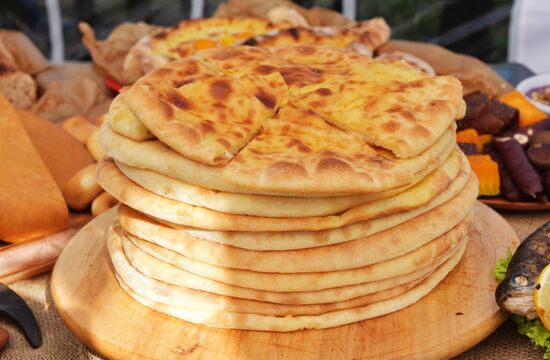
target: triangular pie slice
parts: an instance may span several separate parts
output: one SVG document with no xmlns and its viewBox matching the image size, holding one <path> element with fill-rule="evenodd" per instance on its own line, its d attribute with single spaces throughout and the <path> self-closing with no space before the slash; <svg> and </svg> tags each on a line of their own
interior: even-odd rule
<svg viewBox="0 0 550 360">
<path fill-rule="evenodd" d="M 370 186 L 374 189 L 383 187 L 387 181 L 404 185 L 411 180 L 410 175 L 400 171 L 395 161 L 380 154 L 363 140 L 362 136 L 354 132 L 346 132 L 328 124 L 311 111 L 298 109 L 290 103 L 279 111 L 275 119 L 269 119 L 264 122 L 262 131 L 225 167 L 224 179 L 240 186 L 269 188 L 272 183 L 275 191 L 292 191 L 299 192 L 301 188 L 310 188 L 320 185 L 319 193 L 327 193 L 331 190 L 340 191 L 346 188 L 346 184 L 351 187 L 361 183 Z"/>
<path fill-rule="evenodd" d="M 130 109 L 158 139 L 182 155 L 199 162 L 212 165 L 225 164 L 255 135 L 264 120 L 272 114 L 273 108 L 268 108 L 253 94 L 236 80 L 228 76 L 217 75 L 177 87 L 166 86 L 166 81 L 161 84 L 150 80 L 138 82 L 126 92 L 126 103 Z M 172 78 L 173 83 L 179 78 Z"/>
</svg>

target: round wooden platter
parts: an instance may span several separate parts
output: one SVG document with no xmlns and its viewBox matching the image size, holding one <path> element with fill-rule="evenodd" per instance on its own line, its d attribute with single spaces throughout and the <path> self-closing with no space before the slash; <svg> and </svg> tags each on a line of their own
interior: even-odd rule
<svg viewBox="0 0 550 360">
<path fill-rule="evenodd" d="M 494 300 L 495 281 L 493 277 L 493 268 L 496 261 L 505 254 L 507 248 L 515 249 L 519 242 L 513 230 L 503 218 L 482 203 L 475 205 L 475 219 L 470 242 L 463 259 L 441 284 L 419 302 L 405 309 L 385 316 L 331 329 L 298 331 L 289 333 L 262 332 L 220 329 L 196 325 L 154 311 L 137 303 L 120 289 L 114 277 L 112 266 L 106 252 L 103 234 L 115 216 L 113 210 L 97 218 L 79 232 L 63 251 L 53 271 L 51 286 L 52 295 L 60 316 L 72 331 L 88 346 L 108 358 L 205 359 L 335 359 L 446 358 L 454 356 L 472 347 L 494 331 L 505 320 L 506 315 L 500 312 Z"/>
<path fill-rule="evenodd" d="M 505 199 L 498 197 L 493 198 L 485 198 L 479 199 L 480 201 L 494 209 L 505 210 L 531 211 L 537 211 L 550 210 L 550 202 L 542 204 L 537 202 L 511 202 Z"/>
</svg>

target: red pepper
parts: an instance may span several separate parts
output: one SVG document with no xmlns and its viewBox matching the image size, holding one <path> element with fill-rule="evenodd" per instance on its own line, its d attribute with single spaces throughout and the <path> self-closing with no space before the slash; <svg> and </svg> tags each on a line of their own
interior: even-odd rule
<svg viewBox="0 0 550 360">
<path fill-rule="evenodd" d="M 123 85 L 114 80 L 107 75 L 105 75 L 104 78 L 105 85 L 110 89 L 115 90 L 113 91 L 119 92 Z"/>
</svg>

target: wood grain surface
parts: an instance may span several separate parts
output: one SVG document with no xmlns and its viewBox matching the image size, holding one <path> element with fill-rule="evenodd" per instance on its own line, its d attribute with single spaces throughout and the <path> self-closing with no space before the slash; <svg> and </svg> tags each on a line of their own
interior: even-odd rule
<svg viewBox="0 0 550 360">
<path fill-rule="evenodd" d="M 472 347 L 494 331 L 507 317 L 497 309 L 494 299 L 494 289 L 496 285 L 492 272 L 495 261 L 504 255 L 508 247 L 515 248 L 519 241 L 510 226 L 496 213 L 485 205 L 477 203 L 475 209 L 475 221 L 470 242 L 464 258 L 455 269 L 434 291 L 417 303 L 401 311 L 377 318 L 331 329 L 299 331 L 290 333 L 278 333 L 217 329 L 191 324 L 151 310 L 135 302 L 120 289 L 113 275 L 102 234 L 115 215 L 111 211 L 99 217 L 83 228 L 64 250 L 53 271 L 51 284 L 52 296 L 62 319 L 82 341 L 101 354 L 109 358 L 210 359 L 299 359 L 441 358 L 454 356 Z"/>
</svg>

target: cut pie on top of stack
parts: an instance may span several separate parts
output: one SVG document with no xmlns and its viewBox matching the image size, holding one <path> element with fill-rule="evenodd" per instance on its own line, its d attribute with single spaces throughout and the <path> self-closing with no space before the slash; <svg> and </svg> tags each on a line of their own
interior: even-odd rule
<svg viewBox="0 0 550 360">
<path fill-rule="evenodd" d="M 326 328 L 379 316 L 414 303 L 437 285 L 461 258 L 467 242 L 471 208 L 477 195 L 477 181 L 455 143 L 455 120 L 465 115 L 461 84 L 453 77 L 431 77 L 404 63 L 377 62 L 358 54 L 323 46 L 301 45 L 271 50 L 245 46 L 207 50 L 149 73 L 115 99 L 101 133 L 102 144 L 110 158 L 99 163 L 98 178 L 104 189 L 124 204 L 108 237 L 109 250 L 120 286 L 142 304 L 192 322 L 213 326 L 257 330 L 289 331 L 305 328 Z"/>
</svg>

